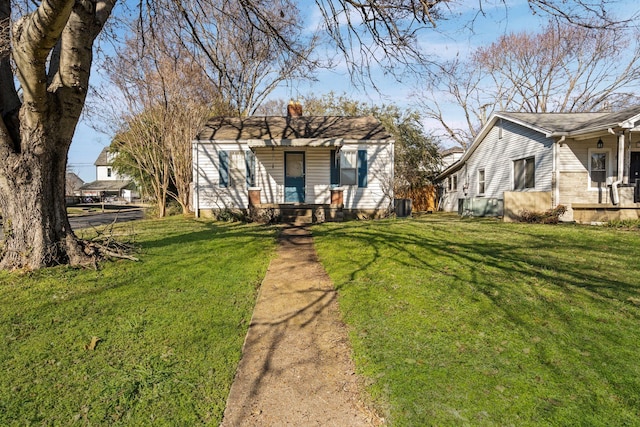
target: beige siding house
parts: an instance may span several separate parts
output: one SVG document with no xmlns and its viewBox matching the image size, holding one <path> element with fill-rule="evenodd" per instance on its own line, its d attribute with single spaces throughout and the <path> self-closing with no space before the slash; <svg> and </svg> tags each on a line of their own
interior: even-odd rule
<svg viewBox="0 0 640 427">
<path fill-rule="evenodd" d="M 439 179 L 445 187 L 440 207 L 447 211 L 456 211 L 464 215 L 491 215 L 504 216 L 505 220 L 513 219 L 523 209 L 543 211 L 563 204 L 569 209 L 563 220 L 588 223 L 622 219 L 635 219 L 640 217 L 640 105 L 616 113 L 495 113 L 483 128 L 461 159 L 444 170 Z M 456 182 L 457 186 L 450 186 L 448 182 Z"/>
<path fill-rule="evenodd" d="M 392 196 L 394 141 L 377 119 L 372 117 L 254 116 L 246 118 L 232 118 L 226 117 L 211 119 L 193 142 L 193 206 L 197 215 L 228 209 L 246 211 L 251 208 L 260 209 L 310 208 L 328 219 L 350 216 L 376 217 L 386 215 L 393 206 Z"/>
</svg>

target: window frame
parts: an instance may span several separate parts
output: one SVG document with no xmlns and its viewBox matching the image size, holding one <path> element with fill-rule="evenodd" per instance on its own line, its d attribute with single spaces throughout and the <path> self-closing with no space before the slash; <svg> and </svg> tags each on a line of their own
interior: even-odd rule
<svg viewBox="0 0 640 427">
<path fill-rule="evenodd" d="M 606 188 L 608 184 L 606 183 L 611 176 L 613 168 L 611 163 L 612 161 L 611 149 L 607 148 L 591 148 L 588 150 L 587 167 L 588 191 L 597 191 L 601 188 Z M 594 186 L 592 176 L 592 159 L 594 154 L 605 154 L 605 167 L 604 172 L 605 174 L 602 187 Z"/>
<path fill-rule="evenodd" d="M 536 184 L 535 179 L 535 164 L 535 156 L 527 156 L 529 157 L 520 158 L 512 161 L 512 170 L 513 178 L 512 182 L 514 191 L 522 191 L 531 189 L 535 189 Z M 522 161 L 522 183 L 518 183 L 519 174 L 517 173 L 518 165 Z M 529 165 L 532 165 L 532 177 L 527 173 Z"/>
<path fill-rule="evenodd" d="M 480 197 L 486 194 L 486 168 L 479 168 L 477 171 L 477 193 Z M 482 173 L 482 177 L 481 179 L 481 175 Z"/>
<path fill-rule="evenodd" d="M 458 176 L 457 174 L 453 174 L 452 177 L 452 191 L 457 191 L 458 189 Z"/>
<path fill-rule="evenodd" d="M 337 170 L 339 185 L 342 186 L 355 186 L 358 188 L 366 188 L 368 185 L 368 153 L 366 149 L 341 149 L 339 152 L 339 158 Z M 347 183 L 344 182 L 343 177 L 348 173 L 353 175 Z M 350 157 L 354 155 L 354 159 L 349 159 L 349 162 L 343 162 L 343 158 L 346 160 L 347 152 Z"/>
<path fill-rule="evenodd" d="M 339 172 L 340 186 L 352 186 L 358 184 L 358 177 L 357 173 L 358 169 L 358 150 L 344 150 L 340 150 Z M 344 178 L 345 178 L 349 178 L 346 183 Z"/>
</svg>

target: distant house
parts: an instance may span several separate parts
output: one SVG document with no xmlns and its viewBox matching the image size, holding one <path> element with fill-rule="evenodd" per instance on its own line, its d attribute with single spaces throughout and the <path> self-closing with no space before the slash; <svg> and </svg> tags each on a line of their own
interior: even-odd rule
<svg viewBox="0 0 640 427">
<path fill-rule="evenodd" d="M 85 184 L 83 180 L 76 174 L 72 172 L 67 172 L 66 177 L 65 196 L 68 197 L 80 196 L 80 188 Z"/>
<path fill-rule="evenodd" d="M 456 211 L 464 215 L 504 215 L 505 220 L 513 219 L 523 209 L 543 211 L 563 204 L 569 209 L 563 219 L 587 223 L 640 217 L 640 105 L 619 112 L 609 113 L 494 113 L 483 127 L 469 148 L 459 160 L 445 169 L 438 178 L 444 188 L 441 206 L 445 211 Z"/>
<path fill-rule="evenodd" d="M 373 217 L 386 215 L 393 207 L 393 173 L 394 141 L 378 120 L 372 117 L 329 117 L 292 115 L 286 117 L 280 116 L 239 118 L 221 117 L 210 120 L 193 142 L 193 178 L 194 184 L 193 205 L 197 215 L 226 209 L 273 208 L 310 207 L 333 220 L 343 215 Z"/>
<path fill-rule="evenodd" d="M 80 196 L 84 198 L 113 198 L 125 201 L 130 202 L 135 198 L 139 197 L 135 183 L 131 178 L 117 174 L 113 167 L 114 154 L 110 152 L 107 146 L 101 152 L 94 164 L 96 167 L 96 181 L 83 185 L 80 189 Z"/>
</svg>

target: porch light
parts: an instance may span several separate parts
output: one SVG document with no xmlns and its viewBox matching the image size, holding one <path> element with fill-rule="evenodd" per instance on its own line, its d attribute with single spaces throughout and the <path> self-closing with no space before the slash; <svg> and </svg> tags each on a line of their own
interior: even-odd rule
<svg viewBox="0 0 640 427">
<path fill-rule="evenodd" d="M 597 148 L 599 149 L 603 148 L 603 142 L 601 138 L 600 138 L 597 143 Z"/>
</svg>

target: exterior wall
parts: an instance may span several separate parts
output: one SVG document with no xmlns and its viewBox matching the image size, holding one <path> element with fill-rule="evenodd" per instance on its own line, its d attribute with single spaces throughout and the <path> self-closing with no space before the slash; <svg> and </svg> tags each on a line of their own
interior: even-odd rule
<svg viewBox="0 0 640 427">
<path fill-rule="evenodd" d="M 249 147 L 245 144 L 235 143 L 222 143 L 215 146 L 210 143 L 193 144 L 193 159 L 194 207 L 198 206 L 202 209 L 231 209 L 238 208 L 243 209 L 248 206 L 248 191 L 246 184 L 241 186 L 234 186 L 220 187 L 219 176 L 219 159 L 218 155 L 219 151 L 247 151 Z"/>
<path fill-rule="evenodd" d="M 517 221 L 519 215 L 525 210 L 535 212 L 543 212 L 548 210 L 552 203 L 552 192 L 521 192 L 504 192 L 504 211 L 503 218 L 505 222 L 510 222 Z"/>
<path fill-rule="evenodd" d="M 394 148 L 392 143 L 379 143 L 377 144 L 345 144 L 342 149 L 352 149 L 367 150 L 367 163 L 368 167 L 367 182 L 367 188 L 360 188 L 356 185 L 352 186 L 345 186 L 341 187 L 344 191 L 343 195 L 344 207 L 347 210 L 362 211 L 370 213 L 374 211 L 388 211 L 393 209 L 393 180 Z"/>
<path fill-rule="evenodd" d="M 105 181 L 114 180 L 126 180 L 130 179 L 129 177 L 117 174 L 115 170 L 110 166 L 96 166 L 96 180 L 100 181 L 105 180 Z M 111 169 L 111 175 L 110 177 L 107 170 Z"/>
<path fill-rule="evenodd" d="M 615 135 L 602 138 L 604 144 L 602 149 L 596 149 L 597 139 L 577 141 L 568 139 L 562 145 L 558 144 L 559 196 L 558 204 L 569 206 L 576 203 L 596 204 L 611 203 L 611 195 L 610 190 L 606 185 L 601 188 L 591 188 L 588 163 L 591 151 L 603 151 L 608 153 L 608 164 L 607 184 L 611 184 L 617 178 L 617 139 Z"/>
<path fill-rule="evenodd" d="M 262 204 L 284 204 L 284 151 L 305 152 L 305 202 L 309 204 L 329 204 L 331 195 L 330 174 L 330 149 L 314 147 L 281 147 L 273 149 L 269 147 L 254 148 L 256 158 L 255 171 L 256 187 L 261 190 L 260 200 Z M 250 147 L 245 143 L 232 142 L 215 144 L 208 142 L 193 143 L 193 156 L 194 206 L 200 206 L 200 209 L 244 209 L 248 207 L 248 189 L 245 184 L 238 186 L 220 187 L 218 151 L 247 151 Z M 342 187 L 343 193 L 344 208 L 348 210 L 374 211 L 391 207 L 393 199 L 392 187 L 393 177 L 393 143 L 371 143 L 369 144 L 345 144 L 342 149 L 367 150 L 367 187 L 347 186 Z"/>
<path fill-rule="evenodd" d="M 505 191 L 514 191 L 514 179 L 513 162 L 516 160 L 535 156 L 535 188 L 517 190 L 524 192 L 547 192 L 552 190 L 553 154 L 553 140 L 538 132 L 502 119 L 502 125 L 499 120 L 490 130 L 459 170 L 455 172 L 458 176 L 458 190 L 454 192 L 448 192 L 446 186 L 441 203 L 441 208 L 446 211 L 458 211 L 460 199 L 495 199 L 502 203 Z M 478 190 L 478 172 L 481 168 L 485 170 L 485 194 L 480 194 Z"/>
</svg>

